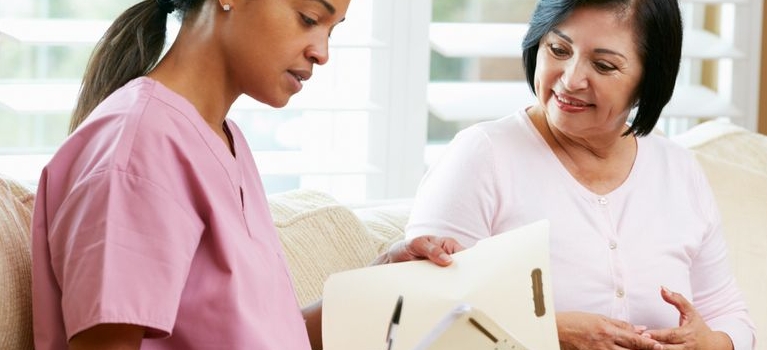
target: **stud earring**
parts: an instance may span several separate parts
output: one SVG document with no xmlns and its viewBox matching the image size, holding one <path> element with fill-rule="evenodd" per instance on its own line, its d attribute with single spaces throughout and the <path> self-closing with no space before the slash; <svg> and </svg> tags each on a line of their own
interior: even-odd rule
<svg viewBox="0 0 767 350">
<path fill-rule="evenodd" d="M 224 11 L 230 11 L 231 9 L 231 5 L 227 3 L 223 4 L 222 3 L 222 7 Z"/>
</svg>

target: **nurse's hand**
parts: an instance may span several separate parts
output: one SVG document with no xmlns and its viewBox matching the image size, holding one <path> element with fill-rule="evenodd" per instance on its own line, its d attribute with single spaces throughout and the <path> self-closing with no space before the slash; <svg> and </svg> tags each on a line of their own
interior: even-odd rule
<svg viewBox="0 0 767 350">
<path fill-rule="evenodd" d="M 395 243 L 383 254 L 370 264 L 375 265 L 400 262 L 416 260 L 428 260 L 440 266 L 446 266 L 451 264 L 453 260 L 450 255 L 464 249 L 455 239 L 449 237 L 429 236 L 420 236 L 412 239 L 399 241 Z"/>
<path fill-rule="evenodd" d="M 680 314 L 679 319 L 679 327 L 667 329 L 646 331 L 645 334 L 665 344 L 663 349 L 672 350 L 682 350 L 729 349 L 733 349 L 733 345 L 729 336 L 722 332 L 717 332 L 711 330 L 691 303 L 685 298 L 681 294 L 673 292 L 665 288 L 661 288 L 661 297 L 668 303 L 676 307 Z"/>
<path fill-rule="evenodd" d="M 606 317 L 601 315 L 581 312 L 558 312 L 556 316 L 556 320 L 561 350 L 589 350 L 626 349 L 636 350 L 640 349 L 651 350 L 661 350 L 665 348 L 657 341 L 641 334 L 646 327 L 633 325 L 626 322 Z"/>
</svg>

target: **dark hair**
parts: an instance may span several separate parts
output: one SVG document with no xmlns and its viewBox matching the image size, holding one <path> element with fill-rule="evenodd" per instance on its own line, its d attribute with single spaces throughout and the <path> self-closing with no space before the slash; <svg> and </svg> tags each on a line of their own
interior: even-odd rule
<svg viewBox="0 0 767 350">
<path fill-rule="evenodd" d="M 77 101 L 70 124 L 70 134 L 91 113 L 96 106 L 117 89 L 133 79 L 146 74 L 155 66 L 165 45 L 167 17 L 168 13 L 176 9 L 182 19 L 191 11 L 199 7 L 203 0 L 143 0 L 125 11 L 114 21 L 96 45 L 88 62 Z"/>
<path fill-rule="evenodd" d="M 523 41 L 523 59 L 527 81 L 535 94 L 534 79 L 537 55 L 541 38 L 566 19 L 577 8 L 590 6 L 615 10 L 617 14 L 630 15 L 639 55 L 642 61 L 643 73 L 638 89 L 638 110 L 626 134 L 633 133 L 637 136 L 645 136 L 653 130 L 660 116 L 662 110 L 672 96 L 680 63 L 683 32 L 680 10 L 677 0 L 540 0 L 533 12 L 528 31 Z"/>
</svg>

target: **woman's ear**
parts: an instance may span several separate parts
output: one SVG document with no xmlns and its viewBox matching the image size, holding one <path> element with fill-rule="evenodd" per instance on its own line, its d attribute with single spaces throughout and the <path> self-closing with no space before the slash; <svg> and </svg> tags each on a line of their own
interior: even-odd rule
<svg viewBox="0 0 767 350">
<path fill-rule="evenodd" d="M 219 0 L 220 5 L 224 12 L 225 11 L 229 11 L 234 7 L 227 1 L 229 0 Z"/>
</svg>

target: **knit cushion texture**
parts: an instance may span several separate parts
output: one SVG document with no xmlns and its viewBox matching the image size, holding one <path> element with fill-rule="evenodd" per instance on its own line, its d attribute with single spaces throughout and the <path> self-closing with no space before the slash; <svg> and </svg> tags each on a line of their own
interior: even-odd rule
<svg viewBox="0 0 767 350">
<path fill-rule="evenodd" d="M 31 242 L 30 238 L 31 216 L 33 210 L 34 194 L 19 183 L 0 175 L 0 349 L 33 349 L 31 302 Z"/>
<path fill-rule="evenodd" d="M 311 190 L 295 190 L 269 196 L 270 208 L 291 272 L 297 299 L 302 307 L 321 298 L 325 279 L 333 273 L 366 266 L 378 256 L 377 248 L 385 242 L 379 241 L 376 237 L 368 234 L 365 226 L 349 208 L 340 204 L 327 194 Z"/>
</svg>

